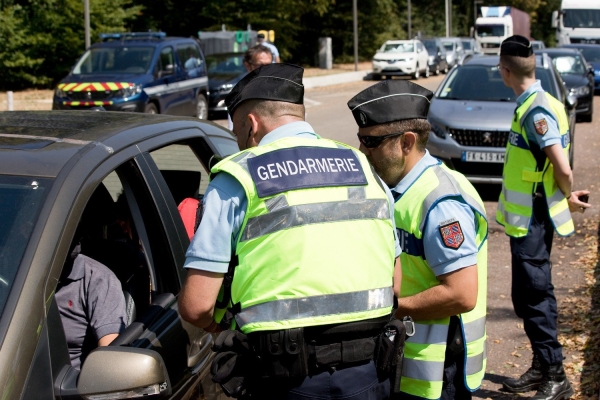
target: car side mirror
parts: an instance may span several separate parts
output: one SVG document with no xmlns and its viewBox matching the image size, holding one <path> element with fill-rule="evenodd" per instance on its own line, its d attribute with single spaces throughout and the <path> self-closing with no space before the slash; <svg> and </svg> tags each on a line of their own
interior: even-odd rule
<svg viewBox="0 0 600 400">
<path fill-rule="evenodd" d="M 566 99 L 567 104 L 567 108 L 570 110 L 572 110 L 576 108 L 577 104 L 578 101 L 576 97 L 572 95 L 568 95 Z"/>
<path fill-rule="evenodd" d="M 174 73 L 174 70 L 175 68 L 173 64 L 168 64 L 162 69 L 161 74 L 161 76 L 170 75 Z"/>
<path fill-rule="evenodd" d="M 85 399 L 117 399 L 134 397 L 159 398 L 171 394 L 171 386 L 163 359 L 157 352 L 146 349 L 123 347 L 109 347 L 100 347 L 91 352 L 82 366 L 77 385 L 78 392 Z"/>
<path fill-rule="evenodd" d="M 552 28 L 557 28 L 558 26 L 558 11 L 553 11 L 552 13 L 551 20 L 551 24 Z"/>
</svg>

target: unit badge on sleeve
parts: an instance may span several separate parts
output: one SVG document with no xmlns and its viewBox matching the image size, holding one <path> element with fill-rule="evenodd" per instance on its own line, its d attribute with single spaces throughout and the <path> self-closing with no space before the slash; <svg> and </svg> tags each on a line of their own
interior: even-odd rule
<svg viewBox="0 0 600 400">
<path fill-rule="evenodd" d="M 548 126 L 545 118 L 542 118 L 542 119 L 535 121 L 534 122 L 534 126 L 537 134 L 544 136 L 548 130 Z"/>
<path fill-rule="evenodd" d="M 453 219 L 451 220 L 442 222 L 439 229 L 444 245 L 449 248 L 457 250 L 461 246 L 464 241 L 464 237 L 459 221 Z"/>
</svg>

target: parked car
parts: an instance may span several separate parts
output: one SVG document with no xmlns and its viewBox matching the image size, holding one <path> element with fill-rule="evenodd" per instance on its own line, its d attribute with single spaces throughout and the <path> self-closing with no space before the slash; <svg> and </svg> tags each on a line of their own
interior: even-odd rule
<svg viewBox="0 0 600 400">
<path fill-rule="evenodd" d="M 468 37 L 460 37 L 461 40 L 465 54 L 465 55 L 469 55 L 480 54 L 481 50 L 477 42 L 474 38 Z"/>
<path fill-rule="evenodd" d="M 440 38 L 441 42 L 444 47 L 446 51 L 446 57 L 450 68 L 451 68 L 458 64 L 465 55 L 465 50 L 462 43 L 461 39 L 457 37 L 443 37 L 445 38 Z"/>
<path fill-rule="evenodd" d="M 544 53 L 549 55 L 571 94 L 577 97 L 577 107 L 576 111 L 578 119 L 585 122 L 591 122 L 593 118 L 594 80 L 594 71 L 593 67 L 589 66 L 585 58 L 578 49 L 566 48 L 553 48 L 534 51 L 538 54 Z"/>
<path fill-rule="evenodd" d="M 600 44 L 590 44 L 578 43 L 576 44 L 568 44 L 560 46 L 559 48 L 575 48 L 579 50 L 583 55 L 588 63 L 593 67 L 594 71 L 594 86 L 595 92 L 600 91 Z"/>
<path fill-rule="evenodd" d="M 207 70 L 209 81 L 209 115 L 211 118 L 226 112 L 227 108 L 225 105 L 225 98 L 231 89 L 248 73 L 243 63 L 244 53 L 225 53 L 223 54 L 214 54 L 206 56 Z"/>
<path fill-rule="evenodd" d="M 373 59 L 373 71 L 372 75 L 373 79 L 380 79 L 384 76 L 388 78 L 392 76 L 404 76 L 408 75 L 415 79 L 419 79 L 422 73 L 425 78 L 429 77 L 429 68 L 428 63 L 429 55 L 421 40 L 390 40 L 385 42 L 375 55 Z"/>
<path fill-rule="evenodd" d="M 538 50 L 545 49 L 546 47 L 543 41 L 539 40 L 531 40 L 530 43 L 533 50 Z"/>
<path fill-rule="evenodd" d="M 448 64 L 446 58 L 446 53 L 445 49 L 441 43 L 440 39 L 436 38 L 432 39 L 423 39 L 421 40 L 427 51 L 429 56 L 428 61 L 429 69 L 430 73 L 433 73 L 438 76 L 440 72 L 447 74 L 449 70 Z"/>
<path fill-rule="evenodd" d="M 109 111 L 125 111 L 190 116 L 206 119 L 208 114 L 208 81 L 203 54 L 197 42 L 190 38 L 167 37 L 164 32 L 100 34 L 102 41 L 91 46 L 75 64 L 67 76 L 61 80 L 54 93 L 52 110 L 87 109 L 100 106 Z"/>
<path fill-rule="evenodd" d="M 215 354 L 210 351 L 215 336 L 180 319 L 177 309 L 177 297 L 186 275 L 183 266 L 189 239 L 176 205 L 185 198 L 194 197 L 205 190 L 209 167 L 217 160 L 238 150 L 237 143 L 228 131 L 212 123 L 189 118 L 129 113 L 82 111 L 1 112 L 0 115 L 0 306 L 0 388 L 5 399 L 119 399 L 132 397 L 181 399 L 209 397 L 200 384 L 210 388 L 209 366 Z M 71 250 L 84 215 L 91 215 L 97 236 L 85 236 L 80 252 L 108 266 L 119 279 L 124 289 L 133 288 L 127 301 L 128 312 L 137 317 L 110 345 L 93 349 L 79 370 L 71 366 L 65 333 L 55 295 L 62 270 L 68 268 Z M 122 257 L 124 244 L 109 233 L 119 230 L 129 237 L 135 257 Z"/>
<path fill-rule="evenodd" d="M 517 97 L 511 88 L 505 86 L 498 70 L 499 56 L 473 56 L 455 68 L 449 73 L 436 91 L 430 107 L 428 119 L 432 126 L 432 130 L 427 147 L 432 155 L 440 159 L 451 168 L 461 172 L 473 183 L 501 183 L 504 157 Z M 543 88 L 552 95 L 564 103 L 569 120 L 571 146 L 570 151 L 570 161 L 572 166 L 574 161 L 575 115 L 576 98 L 569 95 L 559 74 L 548 55 L 536 55 L 536 78 L 540 80 Z"/>
</svg>

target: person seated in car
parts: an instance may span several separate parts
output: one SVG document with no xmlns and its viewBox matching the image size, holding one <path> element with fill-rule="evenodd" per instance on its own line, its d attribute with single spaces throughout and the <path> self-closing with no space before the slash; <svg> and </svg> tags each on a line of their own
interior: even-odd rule
<svg viewBox="0 0 600 400">
<path fill-rule="evenodd" d="M 77 230 L 71 254 L 64 267 L 56 290 L 55 299 L 57 303 L 66 337 L 72 367 L 79 369 L 90 352 L 99 346 L 107 346 L 125 329 L 127 318 L 126 305 L 121 283 L 115 274 L 105 265 L 81 253 L 86 241 L 102 239 L 105 226 L 113 222 L 108 220 L 114 209 L 114 204 L 107 191 L 97 190 L 92 196 L 84 212 Z M 109 196 L 110 203 L 104 203 L 103 196 Z"/>
</svg>

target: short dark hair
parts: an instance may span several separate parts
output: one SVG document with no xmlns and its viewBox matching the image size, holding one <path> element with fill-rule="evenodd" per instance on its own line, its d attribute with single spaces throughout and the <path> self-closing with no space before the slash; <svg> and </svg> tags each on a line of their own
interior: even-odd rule
<svg viewBox="0 0 600 400">
<path fill-rule="evenodd" d="M 390 133 L 395 132 L 407 132 L 409 131 L 417 134 L 417 138 L 416 147 L 420 152 L 424 151 L 428 142 L 429 135 L 431 128 L 430 123 L 425 119 L 409 119 L 405 120 L 395 121 L 387 124 L 389 128 Z"/>
<path fill-rule="evenodd" d="M 305 115 L 305 106 L 302 104 L 298 104 L 286 102 L 260 99 L 252 99 L 245 101 L 236 109 L 234 113 L 239 113 L 244 114 L 255 113 L 266 118 L 277 118 L 285 115 L 289 115 L 304 119 Z"/>
<path fill-rule="evenodd" d="M 273 59 L 273 55 L 271 51 L 268 47 L 259 44 L 249 48 L 244 54 L 244 58 L 243 59 L 245 63 L 250 64 L 255 64 L 254 59 L 261 53 L 266 53 L 270 55 Z"/>
<path fill-rule="evenodd" d="M 527 57 L 514 56 L 504 55 L 500 55 L 500 61 L 506 69 L 508 69 L 511 73 L 520 78 L 531 78 L 535 77 L 535 70 L 536 64 L 535 55 Z"/>
</svg>

